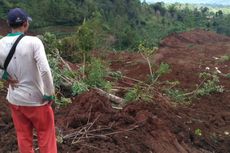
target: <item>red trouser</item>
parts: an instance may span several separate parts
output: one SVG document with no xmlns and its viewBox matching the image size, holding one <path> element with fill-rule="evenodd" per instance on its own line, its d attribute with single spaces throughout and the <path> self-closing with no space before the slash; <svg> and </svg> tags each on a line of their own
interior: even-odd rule
<svg viewBox="0 0 230 153">
<path fill-rule="evenodd" d="M 54 120 L 54 116 L 53 111 L 50 105 L 39 106 L 35 107 L 20 106 L 10 105 L 13 120 L 17 135 L 18 144 L 20 153 L 34 153 L 33 146 L 33 128 L 35 128 L 37 132 L 38 138 L 39 152 L 42 153 L 57 153 L 57 149 L 55 131 Z"/>
</svg>

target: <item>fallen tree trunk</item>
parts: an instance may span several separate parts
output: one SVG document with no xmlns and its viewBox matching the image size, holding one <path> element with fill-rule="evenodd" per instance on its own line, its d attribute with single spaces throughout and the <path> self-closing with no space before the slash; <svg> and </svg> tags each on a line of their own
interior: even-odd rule
<svg viewBox="0 0 230 153">
<path fill-rule="evenodd" d="M 124 99 L 112 94 L 106 92 L 101 89 L 97 88 L 95 88 L 95 89 L 98 94 L 107 98 L 111 101 L 120 106 L 124 106 L 125 104 L 125 100 Z"/>
</svg>

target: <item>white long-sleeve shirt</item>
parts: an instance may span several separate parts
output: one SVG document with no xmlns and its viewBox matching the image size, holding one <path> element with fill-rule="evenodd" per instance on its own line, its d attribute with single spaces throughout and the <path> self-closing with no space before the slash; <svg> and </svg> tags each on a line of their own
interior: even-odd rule
<svg viewBox="0 0 230 153">
<path fill-rule="evenodd" d="M 18 80 L 18 82 L 14 88 L 10 85 L 8 89 L 7 100 L 11 103 L 15 105 L 24 106 L 40 106 L 46 104 L 42 102 L 42 100 L 44 95 L 51 96 L 49 95 L 54 95 L 54 89 L 53 80 L 43 44 L 39 38 L 31 36 L 24 36 L 17 45 L 15 53 L 8 66 L 7 71 L 10 76 L 16 80 Z M 18 37 L 22 33 L 16 33 L 14 34 L 10 34 L 4 37 L 0 41 L 0 65 L 3 67 L 6 58 L 12 46 Z M 0 70 L 0 76 L 3 76 L 5 70 Z"/>
</svg>

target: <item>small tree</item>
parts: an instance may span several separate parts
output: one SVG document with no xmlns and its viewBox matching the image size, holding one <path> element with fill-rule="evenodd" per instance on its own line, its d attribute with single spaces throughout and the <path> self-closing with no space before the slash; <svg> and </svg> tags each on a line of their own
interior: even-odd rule
<svg viewBox="0 0 230 153">
<path fill-rule="evenodd" d="M 149 69 L 151 80 L 154 78 L 153 70 L 152 69 L 152 65 L 150 59 L 150 57 L 154 55 L 156 52 L 158 48 L 154 47 L 155 48 L 148 48 L 146 47 L 142 44 L 140 44 L 138 48 L 139 52 L 143 58 L 147 61 L 149 68 Z"/>
<path fill-rule="evenodd" d="M 83 63 L 83 69 L 82 67 L 83 75 L 83 79 L 85 76 L 85 71 L 86 57 L 88 57 L 89 51 L 93 49 L 94 43 L 94 35 L 93 31 L 90 27 L 90 25 L 85 21 L 87 20 L 84 20 L 82 26 L 80 26 L 77 32 L 77 36 L 79 48 L 82 53 L 83 59 L 82 57 Z"/>
</svg>

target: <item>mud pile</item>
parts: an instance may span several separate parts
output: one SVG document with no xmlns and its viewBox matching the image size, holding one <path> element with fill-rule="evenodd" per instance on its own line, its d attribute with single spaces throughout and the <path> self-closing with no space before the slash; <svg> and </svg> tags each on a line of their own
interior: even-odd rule
<svg viewBox="0 0 230 153">
<path fill-rule="evenodd" d="M 229 62 L 221 62 L 220 58 L 230 54 L 230 46 L 229 48 L 230 37 L 225 36 L 217 34 L 212 32 L 200 30 L 195 30 L 195 31 L 179 33 L 180 34 L 174 34 L 165 38 L 162 43 L 164 44 L 162 46 L 155 57 L 159 57 L 156 59 L 158 63 L 164 62 L 169 64 L 172 70 L 172 72 L 166 76 L 163 80 L 173 80 L 177 79 L 181 84 L 180 88 L 187 89 L 192 89 L 196 88 L 196 85 L 200 83 L 199 74 L 203 72 L 215 72 L 217 68 L 223 73 L 230 73 L 228 68 L 230 64 Z M 226 78 L 220 78 L 228 84 Z"/>
<path fill-rule="evenodd" d="M 109 100 L 99 95 L 93 90 L 84 94 L 75 97 L 70 105 L 56 110 L 56 122 L 59 153 L 161 153 L 192 153 L 207 152 L 226 153 L 230 153 L 230 138 L 229 134 L 230 124 L 230 106 L 229 102 L 230 96 L 229 92 L 230 86 L 229 78 L 220 75 L 220 83 L 224 86 L 225 92 L 210 95 L 196 99 L 189 105 L 177 105 L 177 107 L 172 106 L 173 103 L 163 94 L 159 95 L 154 93 L 154 100 L 150 103 L 136 102 L 128 104 L 123 110 L 117 110 L 113 109 Z M 158 50 L 157 58 L 153 59 L 153 62 L 161 62 L 168 63 L 173 71 L 161 78 L 161 81 L 173 81 L 178 80 L 180 83 L 179 88 L 189 92 L 196 88 L 200 82 L 199 73 L 206 71 L 206 67 L 210 68 L 209 72 L 213 72 L 217 66 L 223 74 L 230 73 L 229 69 L 230 65 L 230 61 L 222 62 L 218 60 L 221 56 L 230 54 L 229 39 L 230 38 L 206 31 L 197 30 L 190 32 L 186 32 L 179 34 L 175 34 L 165 38 L 163 45 Z M 120 71 L 126 76 L 144 81 L 148 79 L 149 70 L 146 62 L 139 54 L 125 52 L 123 53 L 109 53 L 107 60 L 111 62 L 110 68 L 115 71 Z M 6 106 L 5 93 L 0 93 L 0 153 L 17 152 L 17 144 L 14 130 L 9 111 Z M 122 87 L 131 87 L 136 80 L 127 79 L 118 81 L 118 85 Z M 199 134 L 194 133 L 196 130 L 200 130 Z"/>
<path fill-rule="evenodd" d="M 174 34 L 165 38 L 162 42 L 166 43 L 160 47 L 156 55 L 152 61 L 154 63 L 168 63 L 171 69 L 170 73 L 165 75 L 160 78 L 161 81 L 178 81 L 180 84 L 175 88 L 188 92 L 195 90 L 202 81 L 199 77 L 199 74 L 203 72 L 211 73 L 215 73 L 217 68 L 222 72 L 219 76 L 220 84 L 224 86 L 225 91 L 221 93 L 212 94 L 192 100 L 191 105 L 186 106 L 177 107 L 176 114 L 179 118 L 174 119 L 172 118 L 166 119 L 170 121 L 167 125 L 172 121 L 176 122 L 175 124 L 168 126 L 175 133 L 179 140 L 181 135 L 183 135 L 183 140 L 187 140 L 189 144 L 191 141 L 193 145 L 213 152 L 222 153 L 226 153 L 230 152 L 230 138 L 229 134 L 230 124 L 229 120 L 230 116 L 230 107 L 229 100 L 230 96 L 229 92 L 230 86 L 230 82 L 229 78 L 223 76 L 230 73 L 230 61 L 221 62 L 220 57 L 230 55 L 230 38 L 222 35 L 207 31 L 196 30 L 189 32 L 185 32 L 178 34 Z M 123 74 L 136 79 L 147 80 L 147 78 L 139 77 L 144 73 L 146 77 L 149 74 L 146 61 L 142 60 L 143 58 L 137 54 L 128 56 L 128 52 L 121 55 L 116 55 L 116 60 L 112 61 L 111 67 L 115 70 L 120 70 Z M 202 136 L 198 137 L 195 135 L 195 131 L 200 129 Z M 143 65 L 144 68 L 136 69 L 137 65 Z M 159 115 L 162 118 L 168 115 Z M 180 126 L 173 127 L 173 125 L 184 125 Z M 170 112 L 168 114 L 174 116 L 176 116 Z M 123 59 L 118 61 L 117 59 Z M 133 62 L 129 62 L 133 59 Z"/>
<path fill-rule="evenodd" d="M 163 47 L 182 47 L 187 44 L 200 44 L 209 43 L 218 42 L 229 41 L 230 39 L 229 37 L 221 35 L 218 34 L 210 31 L 207 31 L 198 29 L 189 32 L 175 33 L 170 36 L 166 37 L 163 41 L 162 39 L 160 46 Z"/>
<path fill-rule="evenodd" d="M 75 138 L 78 142 L 74 144 L 72 139 L 65 139 L 59 146 L 59 151 L 64 153 L 68 151 L 72 153 L 121 153 L 148 153 L 152 152 L 157 153 L 165 152 L 169 153 L 185 153 L 194 151 L 201 152 L 185 143 L 182 136 L 181 136 L 179 141 L 170 128 L 175 127 L 176 120 L 168 120 L 175 117 L 173 108 L 157 103 L 143 103 L 139 102 L 130 104 L 120 111 L 113 109 L 109 100 L 99 95 L 93 90 L 89 92 L 79 96 L 67 107 L 61 110 L 56 116 L 57 122 L 56 120 L 57 126 L 62 130 L 60 130 L 63 137 L 68 137 L 68 135 L 77 131 L 78 135 L 87 124 L 92 124 L 86 135 L 82 135 L 81 139 Z M 94 131 L 93 133 L 89 131 Z"/>
</svg>

